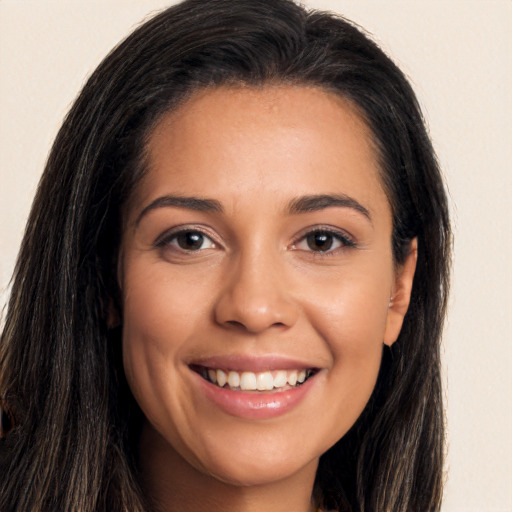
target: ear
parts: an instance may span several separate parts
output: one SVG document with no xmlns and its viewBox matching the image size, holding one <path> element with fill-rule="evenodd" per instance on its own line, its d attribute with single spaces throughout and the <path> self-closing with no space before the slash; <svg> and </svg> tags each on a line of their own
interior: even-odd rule
<svg viewBox="0 0 512 512">
<path fill-rule="evenodd" d="M 404 261 L 396 270 L 394 284 L 391 295 L 386 322 L 384 337 L 384 344 L 391 346 L 397 339 L 401 330 L 404 318 L 409 306 L 413 281 L 417 259 L 417 240 L 416 238 L 411 241 L 408 253 Z"/>
</svg>

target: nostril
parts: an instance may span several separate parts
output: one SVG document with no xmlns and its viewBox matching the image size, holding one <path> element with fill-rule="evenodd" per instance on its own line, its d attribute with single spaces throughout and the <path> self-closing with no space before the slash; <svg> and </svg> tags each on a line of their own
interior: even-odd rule
<svg viewBox="0 0 512 512">
<path fill-rule="evenodd" d="M 240 328 L 244 328 L 244 327 L 243 323 L 235 320 L 230 320 L 225 323 L 227 324 L 234 327 Z"/>
<path fill-rule="evenodd" d="M 225 322 L 225 324 L 234 328 L 250 331 L 254 330 L 254 326 L 247 325 L 240 321 L 234 320 L 229 320 Z M 284 323 L 282 322 L 275 322 L 265 327 L 268 328 L 275 327 L 279 328 L 286 327 Z"/>
</svg>

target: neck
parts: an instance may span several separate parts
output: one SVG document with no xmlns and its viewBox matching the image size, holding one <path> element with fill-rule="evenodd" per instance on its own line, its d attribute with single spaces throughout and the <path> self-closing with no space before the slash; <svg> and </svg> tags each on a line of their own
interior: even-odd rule
<svg viewBox="0 0 512 512">
<path fill-rule="evenodd" d="M 311 500 L 318 460 L 315 460 L 295 473 L 277 481 L 268 482 L 251 485 L 234 483 L 219 480 L 215 476 L 198 469 L 188 462 L 175 450 L 150 426 L 145 426 L 142 433 L 139 452 L 141 470 L 143 477 L 142 487 L 145 493 L 156 512 L 260 512 L 265 509 L 274 512 L 311 512 L 315 510 Z"/>
</svg>

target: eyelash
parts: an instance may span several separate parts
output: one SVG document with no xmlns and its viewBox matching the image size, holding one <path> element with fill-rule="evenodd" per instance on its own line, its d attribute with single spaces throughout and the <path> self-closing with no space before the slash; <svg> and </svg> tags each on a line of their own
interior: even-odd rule
<svg viewBox="0 0 512 512">
<path fill-rule="evenodd" d="M 348 249 L 356 247 L 356 243 L 350 236 L 343 232 L 327 227 L 320 226 L 309 230 L 302 234 L 293 242 L 292 247 L 298 250 L 303 250 L 307 252 L 310 252 L 316 256 L 321 257 L 330 256 L 336 254 L 341 250 Z M 333 249 L 330 245 L 326 250 L 312 250 L 308 243 L 308 249 L 302 249 L 298 247 L 298 244 L 302 242 L 307 242 L 308 237 L 315 235 L 327 235 L 335 241 L 339 242 L 340 246 Z"/>
<path fill-rule="evenodd" d="M 177 250 L 183 251 L 187 253 L 199 252 L 201 249 L 196 250 L 183 248 L 176 244 L 172 244 L 173 241 L 178 239 L 179 235 L 193 234 L 197 235 L 198 234 L 203 237 L 203 244 L 205 239 L 211 241 L 211 248 L 215 248 L 219 245 L 214 241 L 213 237 L 203 230 L 197 227 L 192 226 L 190 227 L 179 227 L 165 233 L 156 240 L 155 246 L 159 248 L 164 248 L 170 246 L 175 246 Z"/>
<path fill-rule="evenodd" d="M 356 247 L 356 242 L 347 234 L 328 227 L 319 226 L 302 233 L 291 245 L 292 249 L 305 251 L 321 257 L 331 255 L 345 249 Z M 188 253 L 199 252 L 205 248 L 199 247 L 197 250 L 180 247 L 178 243 L 173 244 L 173 241 L 177 240 L 180 235 L 198 235 L 202 236 L 201 245 L 207 240 L 212 244 L 206 249 L 213 248 L 217 248 L 220 244 L 216 243 L 212 236 L 203 230 L 197 227 L 192 226 L 190 227 L 179 227 L 165 233 L 156 240 L 155 246 L 161 248 L 173 246 L 178 250 Z M 331 238 L 331 244 L 324 250 L 316 250 L 312 249 L 308 242 L 308 237 L 314 236 L 325 235 Z M 308 244 L 308 249 L 303 249 L 297 246 L 304 241 Z M 339 241 L 340 246 L 332 249 L 332 244 Z"/>
</svg>

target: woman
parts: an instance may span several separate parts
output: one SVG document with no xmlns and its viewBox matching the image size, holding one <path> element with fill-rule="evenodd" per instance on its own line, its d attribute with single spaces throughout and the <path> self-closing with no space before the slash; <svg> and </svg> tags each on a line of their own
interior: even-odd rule
<svg viewBox="0 0 512 512">
<path fill-rule="evenodd" d="M 437 164 L 414 94 L 403 75 L 375 44 L 347 21 L 325 14 L 308 12 L 286 0 L 189 1 L 168 9 L 139 28 L 106 58 L 84 87 L 56 139 L 36 197 L 20 253 L 2 340 L 0 386 L 6 413 L 2 440 L 0 510 L 142 511 L 259 510 L 439 510 L 441 496 L 443 420 L 439 370 L 439 340 L 446 303 L 450 232 L 446 199 Z"/>
</svg>

